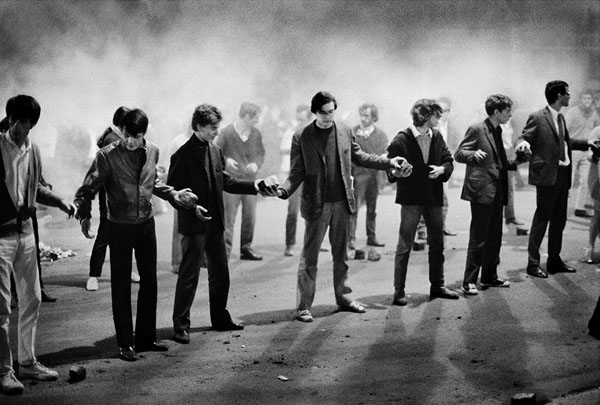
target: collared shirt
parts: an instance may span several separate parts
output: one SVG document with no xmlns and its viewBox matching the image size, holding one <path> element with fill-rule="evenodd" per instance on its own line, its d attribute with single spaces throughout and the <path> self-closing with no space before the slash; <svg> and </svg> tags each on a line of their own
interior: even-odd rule
<svg viewBox="0 0 600 405">
<path fill-rule="evenodd" d="M 233 126 L 236 132 L 242 141 L 245 142 L 249 139 L 250 131 L 251 133 L 251 128 L 248 128 L 243 131 L 240 129 L 236 123 L 234 123 Z"/>
<path fill-rule="evenodd" d="M 375 126 L 373 125 L 369 125 L 371 126 L 365 128 L 361 126 L 358 126 L 356 130 L 356 135 L 359 136 L 366 138 L 367 138 L 374 132 L 375 128 Z"/>
<path fill-rule="evenodd" d="M 29 172 L 29 168 L 31 145 L 29 138 L 27 138 L 21 148 L 17 146 L 10 136 L 9 130 L 0 136 L 1 147 L 5 171 L 5 181 L 8 191 L 15 206 L 18 210 L 25 205 L 26 197 L 27 183 Z"/>
<path fill-rule="evenodd" d="M 424 162 L 426 163 L 428 162 L 430 145 L 431 145 L 432 134 L 432 130 L 430 128 L 423 134 L 421 134 L 414 124 L 410 127 L 421 149 L 422 154 Z"/>
<path fill-rule="evenodd" d="M 559 126 L 558 117 L 560 113 L 550 106 L 548 104 L 548 109 L 550 110 L 555 128 L 557 130 L 557 134 L 559 131 Z M 565 149 L 565 154 L 564 152 L 565 160 L 563 161 L 559 160 L 559 166 L 569 166 L 570 164 L 570 159 L 569 159 L 567 146 L 566 141 L 566 139 L 563 146 Z M 563 120 L 563 131 L 566 131 L 566 124 L 563 116 L 562 122 Z"/>
</svg>

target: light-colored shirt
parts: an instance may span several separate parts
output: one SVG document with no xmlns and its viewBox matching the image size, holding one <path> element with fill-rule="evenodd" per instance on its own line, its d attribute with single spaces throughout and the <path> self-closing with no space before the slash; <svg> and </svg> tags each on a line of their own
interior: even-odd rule
<svg viewBox="0 0 600 405">
<path fill-rule="evenodd" d="M 251 128 L 248 128 L 242 131 L 235 122 L 233 125 L 233 126 L 236 132 L 242 141 L 245 142 L 248 140 L 251 130 Z"/>
<path fill-rule="evenodd" d="M 2 155 L 5 172 L 5 181 L 8 191 L 13 202 L 18 210 L 25 205 L 26 197 L 27 183 L 29 172 L 29 167 L 31 147 L 30 141 L 27 137 L 21 148 L 17 146 L 10 136 L 9 130 L 0 136 Z"/>
<path fill-rule="evenodd" d="M 413 123 L 411 126 L 411 130 L 415 136 L 416 139 L 420 147 L 422 154 L 424 162 L 427 163 L 428 161 L 430 145 L 431 145 L 432 131 L 430 128 L 422 135 Z"/>
</svg>

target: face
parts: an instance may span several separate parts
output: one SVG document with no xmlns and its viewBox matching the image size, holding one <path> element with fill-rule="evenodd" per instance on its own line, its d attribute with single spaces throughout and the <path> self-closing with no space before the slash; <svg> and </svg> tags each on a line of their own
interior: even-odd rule
<svg viewBox="0 0 600 405">
<path fill-rule="evenodd" d="M 588 94 L 583 94 L 581 100 L 581 106 L 585 109 L 590 109 L 592 105 L 593 101 L 592 95 Z"/>
<path fill-rule="evenodd" d="M 501 112 L 497 110 L 495 110 L 495 114 L 497 119 L 500 124 L 505 124 L 509 121 L 512 116 L 512 107 L 508 107 Z"/>
<path fill-rule="evenodd" d="M 311 118 L 311 115 L 309 110 L 305 110 L 305 111 L 296 112 L 296 120 L 300 125 L 304 125 L 304 124 L 309 122 Z"/>
<path fill-rule="evenodd" d="M 258 124 L 260 116 L 261 115 L 257 114 L 253 117 L 250 116 L 250 114 L 246 114 L 243 119 L 244 122 L 247 127 L 250 128 L 254 127 Z"/>
<path fill-rule="evenodd" d="M 318 110 L 317 109 L 316 115 L 317 125 L 322 128 L 330 128 L 334 123 L 334 117 L 336 109 L 335 105 L 333 101 L 325 104 Z"/>
<path fill-rule="evenodd" d="M 429 128 L 434 128 L 438 125 L 441 114 L 435 114 L 430 117 L 430 118 L 426 123 L 425 125 Z"/>
<path fill-rule="evenodd" d="M 9 119 L 9 129 L 10 135 L 14 142 L 18 145 L 22 145 L 24 142 L 33 126 L 30 121 L 26 119 L 24 120 L 17 120 Z"/>
<path fill-rule="evenodd" d="M 123 132 L 125 139 L 124 139 L 126 147 L 128 150 L 133 151 L 138 149 L 143 146 L 144 142 L 144 137 L 145 133 L 139 133 L 135 135 L 129 134 L 126 129 L 123 129 Z"/>
<path fill-rule="evenodd" d="M 560 107 L 567 107 L 569 104 L 570 99 L 571 95 L 570 90 L 569 92 L 569 87 L 566 87 L 566 89 L 565 94 L 559 95 L 559 99 L 558 99 Z"/>
<path fill-rule="evenodd" d="M 371 114 L 371 110 L 372 109 L 368 108 L 359 112 L 360 118 L 361 123 L 362 127 L 368 127 L 373 124 L 373 119 Z"/>
<path fill-rule="evenodd" d="M 195 133 L 198 138 L 203 141 L 209 142 L 209 143 L 213 141 L 218 134 L 219 123 L 215 124 L 208 124 L 204 126 L 199 126 Z"/>
</svg>

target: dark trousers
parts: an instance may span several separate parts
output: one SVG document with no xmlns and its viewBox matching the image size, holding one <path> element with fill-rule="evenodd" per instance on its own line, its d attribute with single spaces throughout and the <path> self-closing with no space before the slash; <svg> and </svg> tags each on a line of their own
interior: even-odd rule
<svg viewBox="0 0 600 405">
<path fill-rule="evenodd" d="M 140 279 L 137 304 L 137 310 L 135 332 L 135 346 L 150 344 L 155 341 L 156 335 L 157 279 L 156 273 L 157 251 L 154 218 L 140 224 L 122 224 L 109 221 L 108 227 L 110 254 L 112 306 L 117 339 L 119 347 L 134 346 L 134 339 L 132 318 L 131 291 L 132 254 L 134 252 Z"/>
<path fill-rule="evenodd" d="M 481 282 L 488 283 L 497 279 L 497 269 L 502 238 L 503 197 L 502 193 L 498 191 L 492 203 L 488 204 L 470 203 L 472 219 L 471 219 L 469 240 L 465 270 L 463 281 L 464 284 L 477 282 L 479 271 L 481 268 Z"/>
<path fill-rule="evenodd" d="M 596 333 L 600 333 L 600 296 L 599 298 L 592 316 L 590 320 L 589 319 L 588 327 L 591 331 L 595 331 Z"/>
<path fill-rule="evenodd" d="M 296 241 L 296 232 L 297 228 L 298 216 L 300 208 L 300 203 L 302 190 L 302 186 L 299 186 L 296 190 L 288 199 L 288 207 L 286 219 L 286 226 L 285 230 L 286 234 L 286 247 L 291 247 L 295 245 Z"/>
<path fill-rule="evenodd" d="M 349 232 L 349 243 L 354 244 L 356 237 L 358 210 L 364 204 L 366 204 L 366 226 L 367 242 L 372 242 L 376 240 L 376 213 L 377 199 L 379 191 L 377 178 L 378 172 L 373 175 L 365 176 L 357 176 L 354 181 L 356 206 L 356 212 L 350 217 Z"/>
<path fill-rule="evenodd" d="M 206 233 L 201 235 L 182 235 L 182 257 L 176 285 L 173 318 L 174 330 L 176 334 L 185 331 L 189 332 L 191 323 L 190 318 L 190 312 L 196 293 L 202 260 L 202 252 L 206 253 L 208 273 L 209 297 L 211 323 L 213 327 L 223 326 L 232 321 L 230 315 L 226 308 L 227 304 L 230 282 L 226 249 L 223 231 L 211 221 L 207 225 Z"/>
<path fill-rule="evenodd" d="M 106 252 L 108 245 L 108 222 L 107 218 L 101 216 L 99 224 L 90 259 L 90 266 L 89 277 L 100 277 L 102 273 L 102 268 L 105 260 Z"/>
<path fill-rule="evenodd" d="M 562 246 L 562 235 L 566 222 L 569 185 L 569 176 L 567 168 L 559 167 L 556 181 L 554 185 L 550 186 L 537 186 L 536 190 L 536 208 L 531 227 L 528 248 L 528 265 L 539 265 L 540 259 L 540 247 L 544 237 L 546 230 L 549 224 L 548 241 L 548 261 L 559 259 Z"/>
<path fill-rule="evenodd" d="M 240 254 L 252 248 L 253 237 L 255 225 L 257 196 L 246 194 L 231 194 L 223 193 L 225 229 L 225 240 L 227 251 L 227 257 L 231 252 L 233 241 L 233 235 L 235 222 L 239 205 L 242 204 L 241 215 Z"/>
</svg>

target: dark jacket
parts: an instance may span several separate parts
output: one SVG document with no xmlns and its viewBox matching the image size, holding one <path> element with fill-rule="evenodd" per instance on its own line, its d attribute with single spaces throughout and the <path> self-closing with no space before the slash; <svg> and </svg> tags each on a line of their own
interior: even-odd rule
<svg viewBox="0 0 600 405">
<path fill-rule="evenodd" d="M 412 175 L 405 178 L 397 178 L 388 173 L 389 181 L 397 183 L 396 204 L 427 206 L 443 206 L 443 182 L 447 182 L 453 170 L 453 158 L 441 134 L 436 129 L 432 129 L 432 138 L 429 153 L 428 162 L 424 162 L 420 147 L 410 128 L 399 132 L 388 147 L 388 158 L 399 156 L 404 157 L 413 167 Z M 436 179 L 428 179 L 429 169 L 428 165 L 444 166 L 445 172 Z"/>
<path fill-rule="evenodd" d="M 304 182 L 301 199 L 301 216 L 306 219 L 317 219 L 321 214 L 324 203 L 326 174 L 325 169 L 326 165 L 322 142 L 319 138 L 315 128 L 315 121 L 293 136 L 290 159 L 291 163 L 290 173 L 288 178 L 281 187 L 284 191 L 286 199 Z M 351 130 L 344 125 L 334 124 L 335 135 L 346 199 L 351 214 L 355 212 L 354 190 L 351 178 L 352 163 L 362 166 L 382 170 L 388 169 L 390 164 L 389 159 L 363 152 L 358 144 L 354 142 Z"/>
<path fill-rule="evenodd" d="M 554 124 L 551 112 L 548 106 L 543 109 L 533 113 L 529 117 L 521 136 L 516 140 L 515 145 L 517 145 L 524 140 L 530 144 L 532 154 L 529 166 L 529 184 L 539 186 L 550 186 L 554 184 L 557 177 L 560 148 L 559 147 L 559 137 L 557 129 Z M 570 140 L 568 132 L 565 126 L 565 141 L 567 145 L 568 156 L 570 161 L 572 162 L 572 148 L 578 150 L 588 150 L 588 145 L 586 140 Z M 569 188 L 571 185 L 571 178 L 572 164 L 568 166 L 568 180 Z"/>
<path fill-rule="evenodd" d="M 200 141 L 197 136 L 193 136 L 172 155 L 168 176 L 167 184 L 178 190 L 189 188 L 197 195 L 207 188 L 199 182 L 201 178 L 200 173 L 206 169 L 200 165 L 197 155 Z M 214 197 L 217 202 L 218 212 L 209 212 L 208 215 L 218 219 L 221 229 L 224 230 L 224 225 L 223 191 L 235 194 L 257 194 L 252 180 L 238 180 L 224 171 L 224 158 L 221 149 L 213 143 L 209 143 L 210 172 L 212 188 L 211 193 L 215 193 Z M 204 234 L 206 230 L 206 223 L 197 218 L 194 210 L 184 209 L 178 209 L 178 232 L 185 235 Z"/>
<path fill-rule="evenodd" d="M 108 207 L 108 219 L 113 222 L 129 224 L 142 223 L 153 217 L 151 198 L 153 194 L 174 204 L 173 198 L 175 193 L 172 187 L 166 185 L 157 178 L 157 167 L 159 155 L 158 147 L 150 142 L 146 141 L 144 146 L 135 152 L 128 151 L 123 140 L 112 143 L 98 151 L 95 159 L 86 175 L 83 184 L 76 193 L 75 204 L 78 208 L 77 218 L 91 218 L 91 201 L 99 190 L 104 187 L 107 193 Z M 139 176 L 131 166 L 131 153 L 141 153 L 143 164 Z"/>
<path fill-rule="evenodd" d="M 454 155 L 456 161 L 467 165 L 461 197 L 464 200 L 482 204 L 491 204 L 494 200 L 499 185 L 499 181 L 503 181 L 504 190 L 508 190 L 508 181 L 507 170 L 516 170 L 517 166 L 514 159 L 508 160 L 506 154 L 497 150 L 493 135 L 490 131 L 486 121 L 469 127 L 463 140 Z M 475 162 L 474 155 L 477 150 L 481 150 L 488 155 L 479 162 Z M 503 205 L 507 204 L 507 193 L 505 191 Z"/>
<path fill-rule="evenodd" d="M 353 128 L 354 139 L 363 151 L 370 154 L 380 155 L 385 154 L 389 141 L 386 135 L 382 130 L 375 126 L 374 130 L 368 138 L 361 136 L 355 134 L 360 127 L 359 125 Z M 354 164 L 352 168 L 352 174 L 355 178 L 359 176 L 372 177 L 378 178 L 379 174 L 377 170 L 367 168 Z"/>
<path fill-rule="evenodd" d="M 238 171 L 229 173 L 230 175 L 240 179 L 249 180 L 256 180 L 257 174 L 246 171 L 246 166 L 251 163 L 256 163 L 259 170 L 263 164 L 265 156 L 265 150 L 262 139 L 261 133 L 254 126 L 251 130 L 247 141 L 243 143 L 232 123 L 226 127 L 222 129 L 219 135 L 215 141 L 215 144 L 220 147 L 225 158 L 231 158 L 238 162 Z"/>
</svg>

